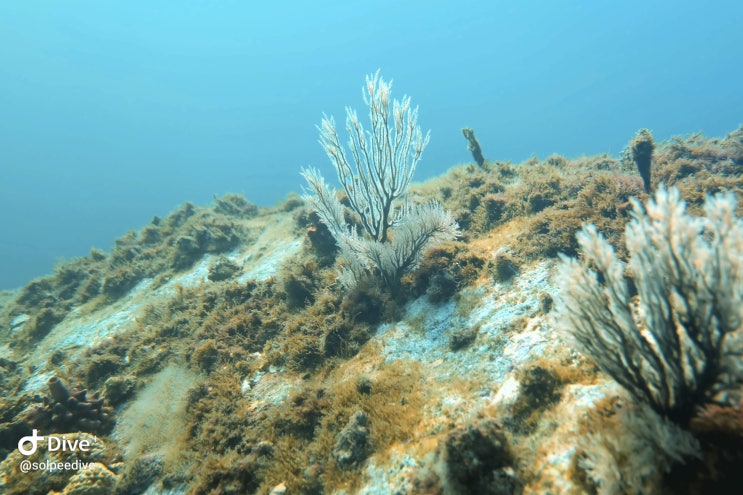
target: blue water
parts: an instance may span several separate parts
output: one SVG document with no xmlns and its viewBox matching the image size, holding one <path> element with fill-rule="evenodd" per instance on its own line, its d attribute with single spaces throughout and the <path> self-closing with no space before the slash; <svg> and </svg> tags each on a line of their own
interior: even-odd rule
<svg viewBox="0 0 743 495">
<path fill-rule="evenodd" d="M 299 168 L 308 165 L 319 166 L 327 178 L 334 173 L 318 144 L 316 127 L 324 111 L 342 121 L 345 104 L 362 110 L 361 88 L 365 75 L 381 67 L 383 77 L 394 79 L 393 96 L 411 95 L 420 108 L 420 124 L 431 131 L 431 140 L 415 177 L 420 181 L 471 159 L 459 129 L 473 126 L 488 159 L 521 161 L 533 155 L 619 153 L 638 128 L 650 127 L 657 140 L 698 131 L 721 136 L 743 123 L 742 2 L 554 1 L 363 1 L 264 2 L 244 1 L 6 1 L 0 7 L 0 288 L 11 288 L 50 271 L 56 259 L 86 255 L 92 245 L 108 250 L 114 238 L 187 201 L 205 205 L 216 195 L 238 191 L 259 205 L 272 205 L 302 185 Z"/>
</svg>

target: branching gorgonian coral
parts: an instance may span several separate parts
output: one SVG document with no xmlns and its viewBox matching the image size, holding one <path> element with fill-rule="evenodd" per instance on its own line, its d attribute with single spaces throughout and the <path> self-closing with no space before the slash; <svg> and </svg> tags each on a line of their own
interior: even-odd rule
<svg viewBox="0 0 743 495">
<path fill-rule="evenodd" d="M 645 209 L 635 200 L 633 218 L 626 228 L 626 244 L 631 257 L 628 263 L 620 262 L 611 246 L 590 224 L 576 235 L 583 251 L 583 261 L 563 257 L 557 283 L 564 288 L 558 298 L 557 325 L 607 373 L 637 398 L 647 403 L 660 414 L 684 426 L 692 416 L 696 406 L 703 402 L 724 378 L 735 380 L 741 379 L 739 366 L 728 366 L 740 361 L 740 354 L 728 337 L 743 330 L 743 222 L 735 216 L 735 200 L 731 193 L 708 198 L 705 205 L 706 216 L 698 218 L 687 215 L 677 189 L 666 190 L 661 188 Z"/>
<path fill-rule="evenodd" d="M 320 129 L 320 142 L 334 166 L 345 193 L 351 216 L 361 227 L 360 231 L 346 221 L 346 210 L 317 170 L 310 168 L 302 172 L 310 187 L 310 193 L 304 197 L 316 211 L 337 242 L 342 263 L 340 280 L 345 287 L 352 288 L 369 275 L 377 277 L 389 288 L 394 288 L 403 274 L 416 266 L 424 249 L 440 241 L 456 237 L 459 233 L 458 226 L 452 216 L 434 201 L 421 205 L 409 205 L 405 195 L 416 166 L 429 139 L 428 133 L 424 136 L 417 122 L 417 108 L 411 108 L 410 97 L 390 101 L 391 83 L 385 82 L 378 72 L 367 77 L 364 98 L 370 114 L 371 130 L 366 130 L 361 123 L 355 110 L 347 108 L 346 128 L 349 134 L 349 156 L 341 143 L 333 118 L 324 116 Z"/>
</svg>

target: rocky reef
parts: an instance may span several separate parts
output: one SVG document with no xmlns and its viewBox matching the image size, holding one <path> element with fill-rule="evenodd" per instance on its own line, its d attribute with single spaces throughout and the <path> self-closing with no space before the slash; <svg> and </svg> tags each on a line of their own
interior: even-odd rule
<svg viewBox="0 0 743 495">
<path fill-rule="evenodd" d="M 518 164 L 494 161 L 456 166 L 442 176 L 410 187 L 411 202 L 436 201 L 455 215 L 462 235 L 425 252 L 417 268 L 404 275 L 394 296 L 371 282 L 343 291 L 337 282 L 335 243 L 309 207 L 297 195 L 272 208 L 258 208 L 236 194 L 218 198 L 208 208 L 187 204 L 116 241 L 110 253 L 94 250 L 88 256 L 61 264 L 54 272 L 0 298 L 0 492 L 11 494 L 81 493 L 298 494 L 494 494 L 619 493 L 594 466 L 605 459 L 618 474 L 634 470 L 644 493 L 725 493 L 724 487 L 741 485 L 741 474 L 732 468 L 743 460 L 743 423 L 739 383 L 703 400 L 686 427 L 695 451 L 663 462 L 638 432 L 661 441 L 678 433 L 649 419 L 635 399 L 557 333 L 551 303 L 560 289 L 554 278 L 559 255 L 580 253 L 575 234 L 584 223 L 593 223 L 624 258 L 624 229 L 632 212 L 631 197 L 646 202 L 650 186 L 677 186 L 690 214 L 700 215 L 707 194 L 730 191 L 738 197 L 737 216 L 743 216 L 743 128 L 720 139 L 695 135 L 654 143 L 651 166 L 633 164 L 632 155 L 567 158 L 555 155 Z M 42 445 L 29 461 L 86 462 L 86 469 L 22 472 L 18 441 L 33 433 L 88 442 L 89 451 L 50 451 Z"/>
</svg>

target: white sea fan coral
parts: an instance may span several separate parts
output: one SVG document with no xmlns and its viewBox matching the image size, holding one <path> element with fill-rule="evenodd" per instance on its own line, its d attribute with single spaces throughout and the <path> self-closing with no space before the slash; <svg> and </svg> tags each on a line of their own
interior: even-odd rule
<svg viewBox="0 0 743 495">
<path fill-rule="evenodd" d="M 646 404 L 639 404 L 632 407 L 623 407 L 617 410 L 618 425 L 608 430 L 600 430 L 581 438 L 578 443 L 582 455 L 579 464 L 596 484 L 599 495 L 624 495 L 652 493 L 657 492 L 663 474 L 667 472 L 674 463 L 682 462 L 687 458 L 700 456 L 700 447 L 696 439 L 677 425 L 663 419 Z"/>
<path fill-rule="evenodd" d="M 591 224 L 576 234 L 583 251 L 583 261 L 563 257 L 556 284 L 564 288 L 559 295 L 555 319 L 557 327 L 572 339 L 578 348 L 593 358 L 600 367 L 637 398 L 649 404 L 658 412 L 683 425 L 689 420 L 696 405 L 703 401 L 725 374 L 737 373 L 724 365 L 733 353 L 739 356 L 740 350 L 728 344 L 727 337 L 742 330 L 743 316 L 743 222 L 735 216 L 735 200 L 731 194 L 708 198 L 705 205 L 706 217 L 697 218 L 687 215 L 677 189 L 666 190 L 661 188 L 645 209 L 635 200 L 633 218 L 626 228 L 626 243 L 630 256 L 629 263 L 620 262 L 611 246 Z"/>
<path fill-rule="evenodd" d="M 394 288 L 403 274 L 416 266 L 424 249 L 440 241 L 454 238 L 459 235 L 458 225 L 451 215 L 434 201 L 421 205 L 409 205 L 404 197 L 416 166 L 429 139 L 428 133 L 424 136 L 417 124 L 417 109 L 411 108 L 410 97 L 404 97 L 402 101 L 394 100 L 390 109 L 391 84 L 384 81 L 377 73 L 367 76 L 364 99 L 369 109 L 371 131 L 365 131 L 354 110 L 347 108 L 347 128 L 350 138 L 348 143 L 354 167 L 349 163 L 332 118 L 324 117 L 320 129 L 320 141 L 336 170 L 345 191 L 348 204 L 363 231 L 358 232 L 346 222 L 344 208 L 318 171 L 311 168 L 303 170 L 302 174 L 309 184 L 310 193 L 304 196 L 334 237 L 340 249 L 341 268 L 338 279 L 346 288 L 354 288 L 365 276 L 377 276 L 389 288 Z"/>
<path fill-rule="evenodd" d="M 377 273 L 387 286 L 393 286 L 403 274 L 417 266 L 424 248 L 459 235 L 458 226 L 452 216 L 437 203 L 433 201 L 424 205 L 415 205 L 407 207 L 389 243 L 378 242 L 350 232 L 341 235 L 338 241 L 340 248 L 340 256 L 345 262 L 339 278 L 344 286 L 353 287 L 368 273 Z"/>
<path fill-rule="evenodd" d="M 364 129 L 355 110 L 347 107 L 346 127 L 349 134 L 349 145 L 353 166 L 349 162 L 340 140 L 333 117 L 324 116 L 320 128 L 320 142 L 337 171 L 338 178 L 344 189 L 351 209 L 357 214 L 366 233 L 375 241 L 385 242 L 390 228 L 399 220 L 402 206 L 395 204 L 396 199 L 404 196 L 415 169 L 429 140 L 429 132 L 424 136 L 417 123 L 418 109 L 411 107 L 411 99 L 406 96 L 401 100 L 394 99 L 390 109 L 391 82 L 383 81 L 378 70 L 375 74 L 366 76 L 365 93 L 362 89 L 362 96 L 369 109 L 370 131 Z"/>
</svg>

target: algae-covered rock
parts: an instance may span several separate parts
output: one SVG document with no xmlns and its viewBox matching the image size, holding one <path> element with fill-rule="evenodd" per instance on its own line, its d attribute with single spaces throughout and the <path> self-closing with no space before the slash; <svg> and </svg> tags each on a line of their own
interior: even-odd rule
<svg viewBox="0 0 743 495">
<path fill-rule="evenodd" d="M 350 418 L 348 423 L 344 429 L 340 432 L 333 454 L 340 465 L 344 468 L 349 468 L 361 463 L 368 457 L 372 450 L 369 441 L 369 418 L 365 413 L 358 411 Z"/>
<path fill-rule="evenodd" d="M 115 406 L 121 404 L 134 393 L 136 384 L 133 378 L 126 376 L 112 376 L 105 381 L 103 395 L 109 403 Z"/>
<path fill-rule="evenodd" d="M 521 485 L 517 479 L 511 466 L 513 462 L 506 437 L 500 425 L 492 419 L 486 419 L 475 424 L 455 430 L 447 436 L 439 451 L 445 466 L 445 482 L 457 493 L 475 493 L 483 495 L 513 495 L 520 494 L 522 490 Z"/>
<path fill-rule="evenodd" d="M 114 494 L 119 495 L 134 495 L 144 492 L 157 478 L 163 472 L 164 464 L 163 454 L 150 454 L 137 457 L 136 459 L 129 463 L 117 481 Z"/>
<path fill-rule="evenodd" d="M 62 495 L 109 495 L 113 493 L 113 489 L 116 484 L 117 476 L 102 464 L 96 462 L 89 465 L 72 476 L 62 492 Z"/>
<path fill-rule="evenodd" d="M 213 264 L 209 266 L 208 273 L 208 277 L 210 281 L 221 281 L 226 280 L 234 276 L 238 272 L 240 271 L 240 266 L 224 256 L 220 256 Z"/>
</svg>

